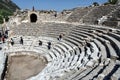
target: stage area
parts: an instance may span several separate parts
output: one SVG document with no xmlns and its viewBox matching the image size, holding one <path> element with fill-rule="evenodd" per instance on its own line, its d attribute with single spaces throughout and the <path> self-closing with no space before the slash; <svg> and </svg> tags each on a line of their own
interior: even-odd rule
<svg viewBox="0 0 120 80">
<path fill-rule="evenodd" d="M 47 63 L 46 59 L 45 58 L 45 57 L 39 55 L 39 58 L 37 54 L 36 56 L 30 55 L 15 55 L 13 56 L 8 56 L 8 70 L 7 68 L 8 73 L 6 75 L 7 80 L 24 80 L 31 77 L 36 75 L 42 71 L 42 69 L 44 69 Z"/>
</svg>

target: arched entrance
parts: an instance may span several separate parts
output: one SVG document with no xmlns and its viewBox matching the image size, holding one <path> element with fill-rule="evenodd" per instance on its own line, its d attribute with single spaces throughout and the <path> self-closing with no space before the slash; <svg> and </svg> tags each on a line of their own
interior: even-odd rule
<svg viewBox="0 0 120 80">
<path fill-rule="evenodd" d="M 30 15 L 30 22 L 36 22 L 37 20 L 37 15 L 33 13 L 33 14 Z"/>
</svg>

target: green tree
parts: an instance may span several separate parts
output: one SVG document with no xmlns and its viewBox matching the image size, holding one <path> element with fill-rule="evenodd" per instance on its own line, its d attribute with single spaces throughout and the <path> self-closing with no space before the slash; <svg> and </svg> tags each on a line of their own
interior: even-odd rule
<svg viewBox="0 0 120 80">
<path fill-rule="evenodd" d="M 3 19 L 4 17 L 7 22 L 9 18 L 7 17 L 13 14 L 11 13 L 13 12 L 6 11 L 8 10 L 1 9 L 0 12 L 0 24 L 3 23 Z"/>
<path fill-rule="evenodd" d="M 3 23 L 3 18 L 0 14 L 0 24 Z"/>
<path fill-rule="evenodd" d="M 119 1 L 117 0 L 109 0 L 107 1 L 111 4 L 115 4 Z"/>
<path fill-rule="evenodd" d="M 13 15 L 13 11 L 14 12 L 17 10 L 15 9 L 20 9 L 16 4 L 11 1 L 13 0 L 11 0 L 8 2 L 5 0 L 0 0 L 0 24 L 4 23 L 3 22 L 3 19 L 4 17 L 7 22 L 9 18 L 7 17 Z"/>
<path fill-rule="evenodd" d="M 94 7 L 95 6 L 99 6 L 99 5 L 97 2 L 93 2 Z"/>
</svg>

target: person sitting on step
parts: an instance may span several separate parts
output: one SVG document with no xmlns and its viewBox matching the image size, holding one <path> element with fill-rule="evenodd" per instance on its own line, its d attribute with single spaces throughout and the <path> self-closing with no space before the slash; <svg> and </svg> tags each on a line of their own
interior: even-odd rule
<svg viewBox="0 0 120 80">
<path fill-rule="evenodd" d="M 39 40 L 39 46 L 42 46 L 42 42 L 43 41 Z"/>
</svg>

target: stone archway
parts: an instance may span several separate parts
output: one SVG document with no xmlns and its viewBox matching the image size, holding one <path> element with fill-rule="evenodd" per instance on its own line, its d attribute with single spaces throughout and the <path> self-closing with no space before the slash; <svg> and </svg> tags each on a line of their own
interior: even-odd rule
<svg viewBox="0 0 120 80">
<path fill-rule="evenodd" d="M 37 20 L 37 15 L 33 13 L 30 15 L 30 22 L 36 22 Z"/>
</svg>

